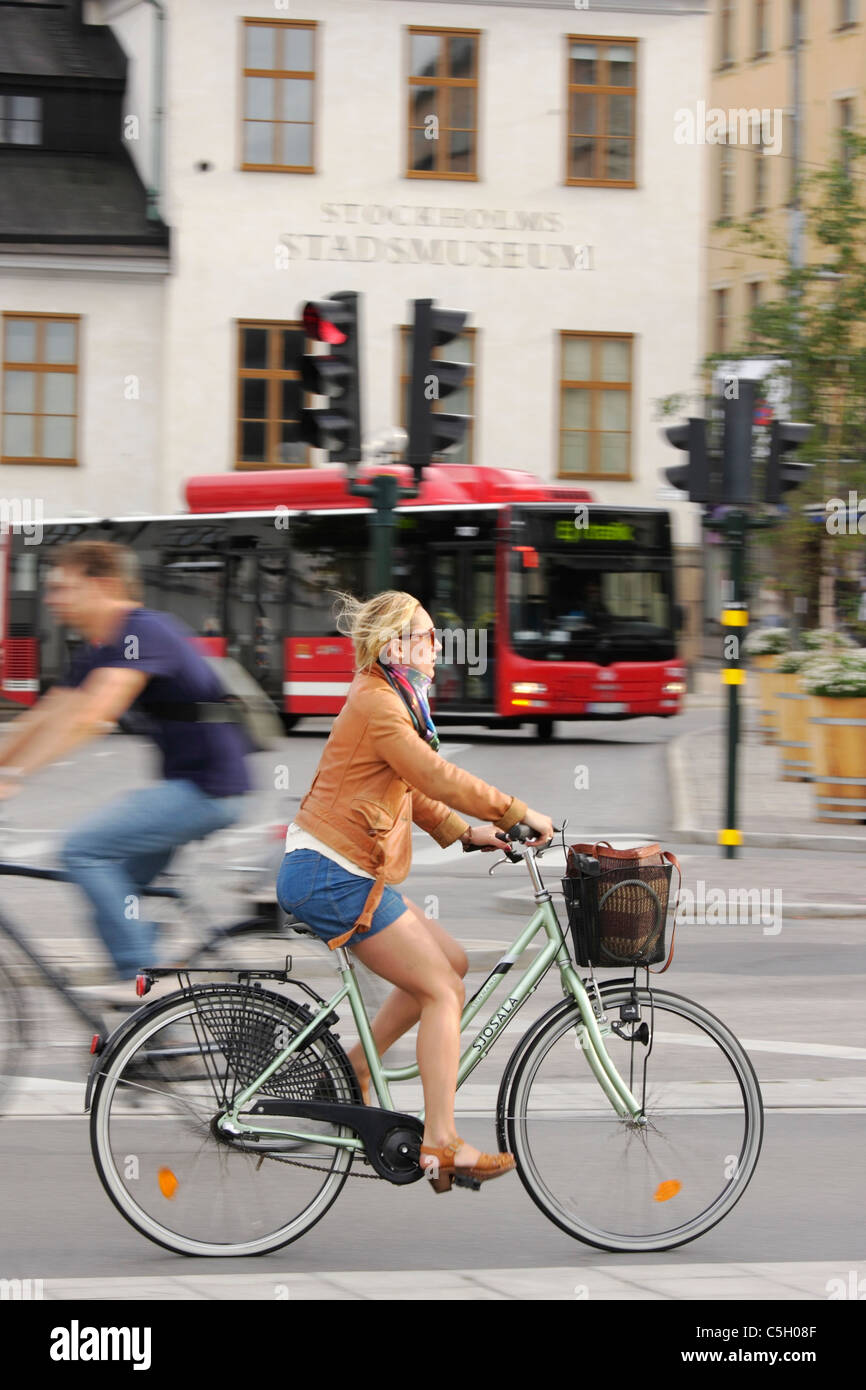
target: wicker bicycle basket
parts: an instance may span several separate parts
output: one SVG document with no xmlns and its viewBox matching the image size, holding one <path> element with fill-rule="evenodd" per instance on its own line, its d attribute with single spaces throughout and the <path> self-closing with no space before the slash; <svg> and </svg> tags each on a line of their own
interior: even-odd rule
<svg viewBox="0 0 866 1390">
<path fill-rule="evenodd" d="M 657 964 L 665 960 L 665 933 L 673 866 L 680 868 L 673 856 L 654 845 L 616 851 L 600 842 L 594 845 L 581 844 L 570 846 L 567 861 L 567 875 L 562 881 L 577 963 L 581 966 L 629 966 Z"/>
</svg>

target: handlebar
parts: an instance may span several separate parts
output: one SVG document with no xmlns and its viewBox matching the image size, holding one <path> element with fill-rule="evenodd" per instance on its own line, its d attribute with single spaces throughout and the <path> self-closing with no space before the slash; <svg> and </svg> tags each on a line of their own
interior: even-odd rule
<svg viewBox="0 0 866 1390">
<path fill-rule="evenodd" d="M 518 822 L 506 832 L 498 832 L 496 837 L 503 842 L 503 852 L 508 860 L 513 863 L 523 862 L 523 855 L 508 848 L 508 841 L 522 843 L 536 836 L 537 832 L 525 822 Z M 464 847 L 464 852 L 484 852 L 485 846 L 471 844 Z M 536 856 L 542 855 L 552 842 L 535 849 Z M 560 833 L 561 828 L 553 826 L 556 834 Z"/>
</svg>

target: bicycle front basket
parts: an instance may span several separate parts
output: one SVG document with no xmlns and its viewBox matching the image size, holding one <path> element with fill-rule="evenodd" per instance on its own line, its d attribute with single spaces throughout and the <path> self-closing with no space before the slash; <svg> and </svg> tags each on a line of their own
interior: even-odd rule
<svg viewBox="0 0 866 1390">
<path fill-rule="evenodd" d="M 582 865 L 584 872 L 570 873 L 562 882 L 577 964 L 581 966 L 629 966 L 657 964 L 665 959 L 665 929 L 672 871 L 672 864 L 632 865 L 601 868 L 596 873 L 588 872 L 589 864 Z"/>
</svg>

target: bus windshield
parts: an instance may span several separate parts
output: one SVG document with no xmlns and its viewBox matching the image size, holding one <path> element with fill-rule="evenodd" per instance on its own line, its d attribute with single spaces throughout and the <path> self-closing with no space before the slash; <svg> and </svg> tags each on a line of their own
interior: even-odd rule
<svg viewBox="0 0 866 1390">
<path fill-rule="evenodd" d="M 673 620 L 671 559 L 662 534 L 645 526 L 633 527 L 622 522 L 589 526 L 590 540 L 576 540 L 570 522 L 547 515 L 538 525 L 533 518 L 517 531 L 509 560 L 509 624 L 511 644 L 516 654 L 548 660 L 581 660 L 605 664 L 619 660 L 665 660 L 676 656 Z"/>
</svg>

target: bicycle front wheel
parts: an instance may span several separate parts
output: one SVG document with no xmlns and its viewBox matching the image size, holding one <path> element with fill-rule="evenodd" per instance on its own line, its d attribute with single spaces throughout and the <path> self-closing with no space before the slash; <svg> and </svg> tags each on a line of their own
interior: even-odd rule
<svg viewBox="0 0 866 1390">
<path fill-rule="evenodd" d="M 644 1110 L 637 1119 L 618 1117 L 588 1064 L 584 1050 L 585 1032 L 578 1007 L 571 999 L 556 1007 L 525 1041 L 505 1097 L 500 1122 L 524 1185 L 537 1205 L 564 1231 L 589 1245 L 612 1251 L 647 1252 L 673 1248 L 699 1237 L 723 1218 L 741 1197 L 756 1167 L 763 1135 L 763 1110 L 759 1084 L 749 1058 L 733 1034 L 703 1007 L 667 991 L 611 984 L 601 990 L 606 1017 L 619 1030 L 604 1033 L 605 1047 L 618 1072 Z M 621 1009 L 638 1003 L 638 1018 L 621 1017 Z"/>
<path fill-rule="evenodd" d="M 348 1128 L 321 1122 L 268 1115 L 259 1121 L 269 1129 L 296 1129 L 313 1136 L 312 1142 L 266 1135 L 234 1137 L 218 1129 L 217 1120 L 230 1108 L 233 1098 L 252 1083 L 310 1020 L 310 1011 L 281 995 L 235 984 L 202 987 L 166 998 L 121 1034 L 103 1062 L 91 1114 L 91 1147 L 101 1182 L 122 1215 L 146 1237 L 179 1253 L 194 1256 L 236 1256 L 268 1253 L 300 1237 L 322 1217 L 341 1191 L 352 1162 L 352 1151 L 329 1143 L 328 1138 L 350 1136 Z M 333 1036 L 326 1031 L 291 1055 L 264 1085 L 258 1095 L 291 1099 L 360 1100 L 349 1063 Z M 242 1123 L 255 1125 L 256 1117 L 241 1111 Z"/>
</svg>

